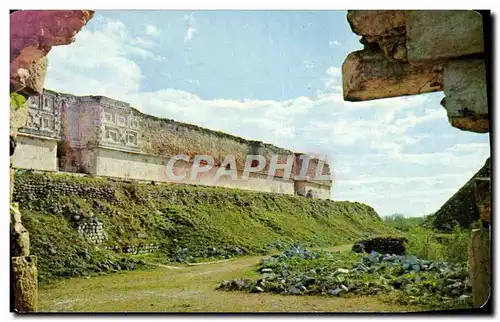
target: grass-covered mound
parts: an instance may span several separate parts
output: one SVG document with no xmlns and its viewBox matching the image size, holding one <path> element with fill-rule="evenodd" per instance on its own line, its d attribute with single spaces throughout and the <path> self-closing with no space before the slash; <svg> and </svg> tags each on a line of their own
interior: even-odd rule
<svg viewBox="0 0 500 322">
<path fill-rule="evenodd" d="M 82 275 L 94 272 L 124 269 L 115 265 L 123 259 L 109 260 L 110 252 L 104 247 L 113 247 L 122 250 L 143 245 L 159 245 L 160 258 L 175 258 L 179 261 L 195 261 L 201 257 L 228 257 L 237 255 L 265 253 L 277 245 L 287 245 L 295 243 L 311 246 L 336 245 L 350 243 L 365 237 L 387 234 L 394 232 L 384 224 L 372 207 L 356 202 L 336 202 L 328 200 L 316 200 L 302 197 L 213 187 L 167 184 L 158 185 L 131 183 L 106 179 L 56 174 L 52 175 L 28 173 L 17 173 L 15 177 L 14 201 L 19 202 L 24 224 L 30 233 L 32 253 L 38 256 L 40 281 L 45 281 L 62 277 Z M 97 217 L 107 235 L 107 240 L 97 246 L 88 242 L 83 236 L 79 235 L 77 227 L 83 222 L 91 221 L 93 216 Z"/>
</svg>

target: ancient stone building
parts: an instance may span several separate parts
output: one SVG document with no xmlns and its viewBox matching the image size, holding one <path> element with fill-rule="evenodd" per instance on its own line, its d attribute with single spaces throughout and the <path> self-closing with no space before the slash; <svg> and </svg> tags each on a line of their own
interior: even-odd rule
<svg viewBox="0 0 500 322">
<path fill-rule="evenodd" d="M 132 179 L 142 181 L 175 182 L 218 186 L 288 194 L 298 194 L 326 199 L 330 198 L 331 183 L 329 166 L 320 160 L 271 145 L 256 141 L 250 141 L 224 133 L 141 113 L 127 103 L 101 96 L 77 96 L 44 90 L 42 95 L 30 97 L 28 116 L 25 126 L 20 129 L 17 140 L 18 144 L 13 160 L 13 167 L 45 171 L 57 171 L 83 173 L 99 176 Z M 190 175 L 195 155 L 208 155 L 214 157 L 214 166 L 209 172 L 200 173 L 194 181 Z M 239 180 L 234 180 L 229 176 L 222 176 L 217 182 L 213 180 L 224 160 L 228 155 L 234 155 Z M 249 174 L 247 179 L 241 179 L 245 165 L 247 155 L 262 155 L 266 163 L 262 170 Z M 284 169 L 277 168 L 271 181 L 268 175 L 273 154 L 278 157 L 278 164 L 287 163 L 287 158 L 291 156 L 291 178 L 284 177 Z M 173 180 L 166 170 L 172 156 L 183 154 L 191 158 L 189 161 L 179 160 L 173 163 L 173 175 L 178 176 L 185 173 L 185 178 Z M 317 180 L 316 171 L 327 179 Z M 306 166 L 304 157 L 309 160 Z M 310 178 L 304 179 L 304 174 Z"/>
</svg>

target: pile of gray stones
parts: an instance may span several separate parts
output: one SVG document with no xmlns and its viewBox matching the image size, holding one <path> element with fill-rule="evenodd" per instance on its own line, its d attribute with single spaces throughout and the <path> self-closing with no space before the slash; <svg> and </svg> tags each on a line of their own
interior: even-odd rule
<svg viewBox="0 0 500 322">
<path fill-rule="evenodd" d="M 93 243 L 98 244 L 102 243 L 108 239 L 106 232 L 103 229 L 103 223 L 98 220 L 96 216 L 93 216 L 90 221 L 85 221 L 78 225 L 77 229 L 79 234 L 83 236 L 88 240 Z"/>
<path fill-rule="evenodd" d="M 299 246 L 292 246 L 280 254 L 274 255 L 261 261 L 259 271 L 261 276 L 258 280 L 244 279 L 225 280 L 221 282 L 217 289 L 229 291 L 239 290 L 256 293 L 267 292 L 288 295 L 318 294 L 335 296 L 360 295 L 373 295 L 387 293 L 396 290 L 402 291 L 409 299 L 425 296 L 429 294 L 437 295 L 440 299 L 447 300 L 457 299 L 465 302 L 470 301 L 471 287 L 467 269 L 461 265 L 438 261 L 420 259 L 412 255 L 405 255 L 383 254 L 373 251 L 369 254 L 359 255 L 359 260 L 344 267 L 337 265 L 326 267 L 317 267 L 304 271 L 287 269 L 286 261 L 293 258 L 299 258 L 310 260 L 320 257 L 335 258 L 335 253 L 310 251 Z"/>
<path fill-rule="evenodd" d="M 174 250 L 170 252 L 168 260 L 181 263 L 187 262 L 185 263 L 196 262 L 200 258 L 209 258 L 228 259 L 237 256 L 245 255 L 249 252 L 241 247 L 231 245 L 223 247 L 218 247 L 210 246 L 205 248 L 199 249 L 189 249 L 186 247 L 177 246 Z"/>
</svg>

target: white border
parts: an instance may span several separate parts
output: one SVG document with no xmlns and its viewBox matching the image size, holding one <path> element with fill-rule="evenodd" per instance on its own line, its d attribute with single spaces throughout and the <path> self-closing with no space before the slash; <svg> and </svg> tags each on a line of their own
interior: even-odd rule
<svg viewBox="0 0 500 322">
<path fill-rule="evenodd" d="M 76 2 L 47 0 L 41 1 L 25 0 L 21 2 L 12 2 L 2 1 L 3 17 L 0 21 L 0 27 L 2 35 L 2 54 L 4 63 L 0 64 L 2 71 L 5 89 L 9 87 L 8 82 L 9 69 L 6 63 L 8 54 L 9 22 L 6 18 L 7 10 L 13 7 L 17 9 L 73 9 L 77 8 L 108 9 L 172 9 L 176 10 L 187 9 L 249 9 L 253 10 L 274 9 L 331 10 L 360 9 L 492 9 L 493 13 L 497 12 L 498 1 L 491 0 L 487 1 L 482 0 L 468 1 L 437 1 L 421 0 L 410 3 L 401 1 L 368 1 L 359 1 L 339 2 L 320 0 L 294 1 L 293 0 L 281 1 L 258 0 L 234 1 L 214 0 L 208 1 L 190 0 L 161 2 L 157 0 L 145 0 L 129 2 L 117 1 L 91 0 Z M 4 262 L 1 266 L 1 284 L 3 288 L 1 303 L 3 315 L 8 320 L 14 319 L 13 315 L 9 313 L 9 265 L 8 260 L 9 256 L 8 211 L 8 188 L 9 177 L 7 157 L 0 159 L 2 189 L 0 196 L 3 211 L 2 230 L 1 257 Z M 97 318 L 90 316 L 61 316 L 57 318 L 61 320 L 83 321 L 89 318 L 96 321 L 122 320 L 124 316 L 110 316 Z M 403 316 L 381 316 L 377 318 L 386 319 L 422 319 L 431 320 L 436 319 L 452 321 L 458 317 Z M 1 128 L 5 133 L 0 136 L 2 143 L 1 150 L 6 152 L 8 143 L 7 136 L 9 125 L 8 111 L 0 120 L 3 124 Z M 256 316 L 251 318 L 261 321 L 269 321 L 279 318 L 295 318 L 292 316 Z M 330 317 L 324 316 L 328 319 L 337 318 L 342 319 L 346 317 L 350 320 L 363 320 L 367 319 L 359 316 L 352 317 L 346 316 Z M 172 321 L 180 320 L 180 316 L 166 316 L 161 319 Z M 3 112 L 7 111 L 7 94 L 5 96 Z M 144 316 L 133 316 L 132 319 L 142 320 Z M 500 93 L 497 82 L 494 89 L 495 93 Z M 494 122 L 498 124 L 499 113 L 497 111 Z M 498 238 L 495 238 L 495 250 L 498 250 Z M 309 319 L 314 316 L 302 316 L 298 318 Z M 494 42 L 498 44 L 498 38 L 495 34 Z M 194 316 L 190 318 L 207 318 L 200 316 Z M 496 190 L 495 201 L 499 200 Z M 232 319 L 242 319 L 239 315 Z M 495 62 L 497 69 L 500 63 Z M 54 317 L 45 316 L 50 320 Z M 499 53 L 496 47 L 494 52 Z M 220 316 L 214 316 L 215 320 Z M 466 315 L 467 319 L 472 317 Z M 493 280 L 498 281 L 498 277 Z"/>
</svg>

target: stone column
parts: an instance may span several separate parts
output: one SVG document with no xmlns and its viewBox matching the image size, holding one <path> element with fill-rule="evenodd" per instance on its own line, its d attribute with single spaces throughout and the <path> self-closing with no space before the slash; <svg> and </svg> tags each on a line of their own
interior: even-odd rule
<svg viewBox="0 0 500 322">
<path fill-rule="evenodd" d="M 490 295 L 491 289 L 491 277 L 490 242 L 490 230 L 485 228 L 472 230 L 468 251 L 468 256 L 469 276 L 471 280 L 472 287 L 473 307 L 478 308 L 485 304 Z"/>
<path fill-rule="evenodd" d="M 11 288 L 13 295 L 13 302 L 11 305 L 16 313 L 36 312 L 38 304 L 38 293 L 36 260 L 36 256 L 30 256 L 29 244 L 30 245 L 28 232 L 22 224 L 21 215 L 17 204 L 12 204 L 12 198 L 14 182 L 14 175 L 15 171 L 12 167 L 12 156 L 11 154 L 10 167 L 10 224 L 11 246 Z M 18 128 L 22 127 L 26 120 L 28 112 L 28 103 L 16 104 L 17 100 L 11 101 L 11 119 L 10 130 L 11 140 L 15 140 Z M 12 155 L 15 151 L 15 147 L 11 152 Z"/>
<path fill-rule="evenodd" d="M 491 201 L 491 179 L 484 177 L 474 179 L 475 189 L 475 196 L 478 209 L 483 228 L 472 230 L 468 251 L 468 256 L 469 276 L 471 280 L 472 288 L 473 303 L 474 307 L 480 307 L 487 301 L 491 291 L 491 254 L 490 250 L 491 238 L 490 231 Z"/>
</svg>

